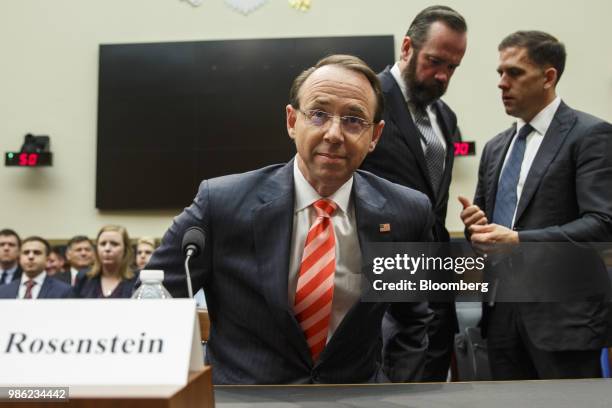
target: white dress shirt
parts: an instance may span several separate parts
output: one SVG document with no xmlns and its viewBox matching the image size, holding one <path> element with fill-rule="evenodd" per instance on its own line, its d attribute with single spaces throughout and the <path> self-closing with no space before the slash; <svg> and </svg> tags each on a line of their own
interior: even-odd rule
<svg viewBox="0 0 612 408">
<path fill-rule="evenodd" d="M 47 275 L 45 270 L 32 279 L 36 284 L 32 288 L 31 293 L 32 299 L 37 299 L 45 279 Z M 22 273 L 17 299 L 23 299 L 25 295 L 27 287 L 25 283 L 31 279 L 24 273 Z"/>
<path fill-rule="evenodd" d="M 73 286 L 76 284 L 76 280 L 78 273 L 79 275 L 79 270 L 73 266 L 71 266 L 70 269 L 70 285 Z"/>
<path fill-rule="evenodd" d="M 443 146 L 445 154 L 447 150 L 447 145 L 446 140 L 437 120 L 437 115 L 431 104 L 426 107 L 426 111 L 430 120 L 434 132 Z M 404 81 L 398 63 L 396 62 L 390 71 L 398 85 L 407 104 L 408 104 L 409 100 L 406 83 Z M 420 141 L 424 154 L 427 154 L 427 143 L 421 136 Z M 414 114 L 410 108 L 409 110 L 414 123 L 415 121 Z M 443 163 L 443 170 L 445 167 L 445 163 Z"/>
<path fill-rule="evenodd" d="M 299 270 L 301 263 L 305 240 L 309 230 L 316 217 L 316 212 L 312 206 L 314 202 L 322 198 L 333 200 L 337 204 L 337 208 L 331 218 L 333 224 L 336 242 L 336 269 L 334 277 L 334 288 L 332 306 L 332 312 L 327 340 L 328 342 L 350 308 L 359 300 L 361 286 L 361 252 L 359 244 L 354 208 L 351 197 L 353 178 L 350 179 L 329 197 L 321 197 L 304 177 L 298 167 L 296 157 L 293 171 L 294 175 L 295 199 L 288 282 L 288 292 L 289 306 L 293 309 Z"/>
<path fill-rule="evenodd" d="M 522 163 L 517 188 L 517 205 L 515 209 L 512 224 L 514 226 L 516 214 L 525 182 L 540 146 L 548 129 L 561 102 L 561 99 L 558 95 L 554 100 L 537 114 L 529 123 L 535 129 L 526 137 L 526 145 L 525 154 Z M 518 118 L 516 122 L 516 131 L 510 146 L 505 157 L 503 167 L 505 165 L 514 146 L 518 133 L 526 123 L 522 119 Z"/>
</svg>

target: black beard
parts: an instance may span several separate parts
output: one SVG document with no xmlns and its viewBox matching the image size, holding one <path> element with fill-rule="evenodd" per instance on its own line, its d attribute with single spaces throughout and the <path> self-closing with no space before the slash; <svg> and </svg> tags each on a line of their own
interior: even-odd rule
<svg viewBox="0 0 612 408">
<path fill-rule="evenodd" d="M 402 72 L 402 76 L 407 88 L 407 92 L 410 102 L 420 108 L 424 108 L 445 94 L 446 89 L 445 85 L 434 79 L 430 82 L 419 81 L 416 77 L 416 72 L 418 56 L 418 52 L 416 52 L 409 61 L 406 69 Z"/>
</svg>

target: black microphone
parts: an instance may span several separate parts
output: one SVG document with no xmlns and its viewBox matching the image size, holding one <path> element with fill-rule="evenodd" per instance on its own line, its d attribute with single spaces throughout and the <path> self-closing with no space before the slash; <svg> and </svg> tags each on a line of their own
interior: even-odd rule
<svg viewBox="0 0 612 408">
<path fill-rule="evenodd" d="M 204 248 L 205 244 L 205 237 L 203 229 L 199 227 L 194 226 L 187 229 L 183 237 L 182 244 L 182 251 L 186 256 L 197 257 L 201 252 Z"/>
<path fill-rule="evenodd" d="M 189 266 L 189 261 L 191 257 L 196 257 L 203 251 L 205 244 L 205 234 L 202 228 L 194 226 L 189 228 L 188 228 L 184 234 L 182 242 L 182 250 L 186 257 L 185 260 L 185 269 L 187 280 L 187 286 L 189 297 L 193 299 L 193 294 Z"/>
</svg>

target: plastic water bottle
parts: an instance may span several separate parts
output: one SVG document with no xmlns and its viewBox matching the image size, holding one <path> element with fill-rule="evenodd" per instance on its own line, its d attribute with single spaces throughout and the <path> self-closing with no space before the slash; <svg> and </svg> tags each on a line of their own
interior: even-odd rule
<svg viewBox="0 0 612 408">
<path fill-rule="evenodd" d="M 139 277 L 142 285 L 136 290 L 132 296 L 133 299 L 168 299 L 172 297 L 162 283 L 164 278 L 164 271 L 160 270 L 141 270 Z"/>
</svg>

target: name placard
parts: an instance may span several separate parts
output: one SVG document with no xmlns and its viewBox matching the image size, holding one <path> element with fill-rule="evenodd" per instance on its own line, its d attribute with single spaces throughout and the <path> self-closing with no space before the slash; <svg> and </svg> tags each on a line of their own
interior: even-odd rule
<svg viewBox="0 0 612 408">
<path fill-rule="evenodd" d="M 108 300 L 80 299 L 40 299 L 36 300 L 0 300 L 0 384 L 25 385 L 181 385 L 187 384 L 188 372 L 202 368 L 203 362 L 199 325 L 194 299 L 137 300 L 127 299 Z"/>
</svg>

